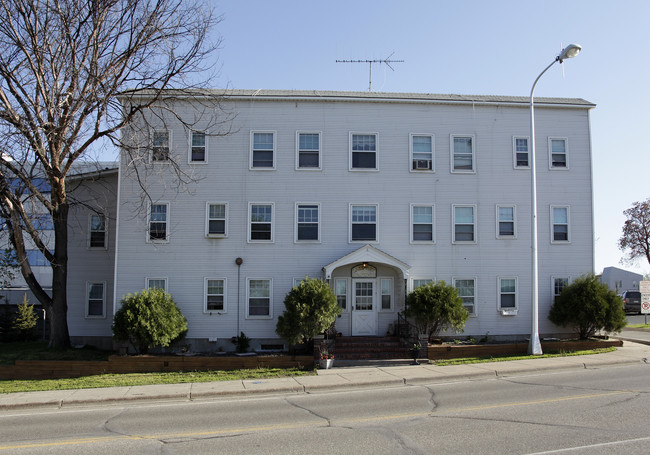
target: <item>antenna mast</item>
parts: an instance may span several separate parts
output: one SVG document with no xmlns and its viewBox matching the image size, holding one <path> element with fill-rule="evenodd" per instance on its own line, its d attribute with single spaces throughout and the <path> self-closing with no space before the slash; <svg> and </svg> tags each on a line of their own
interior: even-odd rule
<svg viewBox="0 0 650 455">
<path fill-rule="evenodd" d="M 384 59 L 378 59 L 372 60 L 368 59 L 364 60 L 336 60 L 336 63 L 369 63 L 369 91 L 372 91 L 372 67 L 373 63 L 385 64 L 387 66 L 393 71 L 395 70 L 391 65 L 391 63 L 401 63 L 405 60 L 391 60 L 392 55 L 393 57 L 394 52 Z"/>
</svg>

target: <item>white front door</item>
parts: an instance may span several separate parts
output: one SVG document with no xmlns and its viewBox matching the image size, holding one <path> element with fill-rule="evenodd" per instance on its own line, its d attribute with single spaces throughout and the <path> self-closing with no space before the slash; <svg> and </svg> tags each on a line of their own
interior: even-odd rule
<svg viewBox="0 0 650 455">
<path fill-rule="evenodd" d="M 375 279 L 352 279 L 352 286 L 353 299 L 352 304 L 352 336 L 375 336 L 377 333 L 377 311 L 375 299 Z"/>
</svg>

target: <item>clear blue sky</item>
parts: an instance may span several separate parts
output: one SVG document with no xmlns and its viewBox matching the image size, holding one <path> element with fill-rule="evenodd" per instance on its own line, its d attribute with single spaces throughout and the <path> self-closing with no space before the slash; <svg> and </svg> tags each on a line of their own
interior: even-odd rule
<svg viewBox="0 0 650 455">
<path fill-rule="evenodd" d="M 591 113 L 594 185 L 596 273 L 609 265 L 649 274 L 650 266 L 644 261 L 621 266 L 617 243 L 625 219 L 622 212 L 634 202 L 650 197 L 650 148 L 645 140 L 650 123 L 649 106 L 650 63 L 648 58 L 650 39 L 650 2 L 646 0 L 516 1 L 491 0 L 415 1 L 343 1 L 223 0 L 214 3 L 223 18 L 217 29 L 223 40 L 219 55 L 221 70 L 216 82 L 220 88 L 251 89 L 300 89 L 362 91 L 368 90 L 368 65 L 334 63 L 338 59 L 382 59 L 394 52 L 392 59 L 406 60 L 393 65 L 396 71 L 373 65 L 373 91 L 511 95 L 527 96 L 536 77 L 558 54 L 562 45 L 577 43 L 584 47 L 579 56 L 564 63 L 565 76 L 556 64 L 538 83 L 535 96 L 583 98 L 598 105 Z"/>
</svg>

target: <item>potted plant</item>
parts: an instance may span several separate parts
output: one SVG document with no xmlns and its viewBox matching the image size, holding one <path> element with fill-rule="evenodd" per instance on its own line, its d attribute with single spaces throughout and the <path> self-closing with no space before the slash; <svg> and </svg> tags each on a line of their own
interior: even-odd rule
<svg viewBox="0 0 650 455">
<path fill-rule="evenodd" d="M 319 357 L 319 364 L 321 368 L 328 369 L 332 368 L 334 360 L 334 354 L 330 354 L 326 343 L 322 342 L 319 347 L 320 356 Z"/>
<path fill-rule="evenodd" d="M 419 343 L 414 343 L 408 350 L 409 354 L 413 359 L 413 361 L 412 365 L 419 365 L 419 363 L 417 360 L 417 358 L 419 354 L 421 346 Z"/>
</svg>

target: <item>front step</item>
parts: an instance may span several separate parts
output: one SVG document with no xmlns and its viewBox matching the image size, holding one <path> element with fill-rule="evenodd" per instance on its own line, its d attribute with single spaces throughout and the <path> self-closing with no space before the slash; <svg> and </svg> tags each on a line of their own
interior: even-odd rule
<svg viewBox="0 0 650 455">
<path fill-rule="evenodd" d="M 409 359 L 408 348 L 403 346 L 399 338 L 395 337 L 337 337 L 335 346 L 332 352 L 334 353 L 337 360 L 375 360 L 398 359 Z"/>
</svg>

